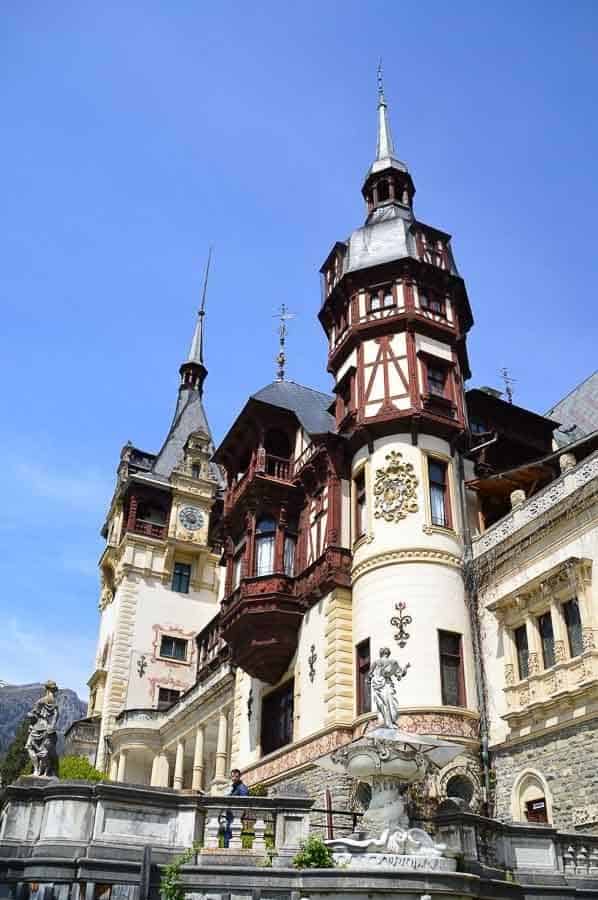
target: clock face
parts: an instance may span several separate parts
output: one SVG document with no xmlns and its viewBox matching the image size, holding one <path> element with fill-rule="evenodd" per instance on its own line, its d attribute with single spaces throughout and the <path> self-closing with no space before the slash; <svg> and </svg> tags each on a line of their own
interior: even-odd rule
<svg viewBox="0 0 598 900">
<path fill-rule="evenodd" d="M 201 510 L 195 507 L 188 506 L 181 509 L 179 513 L 179 520 L 182 526 L 187 529 L 192 531 L 201 528 L 204 522 L 204 516 Z"/>
</svg>

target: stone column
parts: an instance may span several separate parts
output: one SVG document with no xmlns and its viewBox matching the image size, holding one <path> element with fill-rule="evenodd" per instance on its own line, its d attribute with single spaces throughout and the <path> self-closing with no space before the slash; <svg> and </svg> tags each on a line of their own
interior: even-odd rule
<svg viewBox="0 0 598 900">
<path fill-rule="evenodd" d="M 204 758 L 204 728 L 201 724 L 196 731 L 193 766 L 192 789 L 197 791 L 202 790 L 203 784 Z"/>
<path fill-rule="evenodd" d="M 542 654 L 540 638 L 536 620 L 531 613 L 527 612 L 525 621 L 528 645 L 528 661 L 529 675 L 535 675 L 540 671 Z"/>
<path fill-rule="evenodd" d="M 160 754 L 159 777 L 159 786 L 165 787 L 169 787 L 170 773 L 170 765 L 167 753 L 164 751 Z"/>
<path fill-rule="evenodd" d="M 176 790 L 183 790 L 184 770 L 184 756 L 185 744 L 184 739 L 179 739 L 177 742 L 176 750 L 174 774 L 173 788 Z"/>
<path fill-rule="evenodd" d="M 519 678 L 517 654 L 513 631 L 510 627 L 503 625 L 503 638 L 504 648 L 505 670 L 505 686 L 512 686 Z"/>
<path fill-rule="evenodd" d="M 117 781 L 118 764 L 118 760 L 117 756 L 113 755 L 110 762 L 109 777 L 112 782 Z"/>
<path fill-rule="evenodd" d="M 553 598 L 550 608 L 553 627 L 555 654 L 555 659 L 556 663 L 563 662 L 567 654 L 567 636 L 562 604 Z"/>
<path fill-rule="evenodd" d="M 227 755 L 228 733 L 228 710 L 221 710 L 219 714 L 217 744 L 216 750 L 215 773 L 213 784 L 214 786 L 222 788 L 226 785 L 226 771 Z"/>
<path fill-rule="evenodd" d="M 121 750 L 118 757 L 117 782 L 125 782 L 127 750 Z"/>
<path fill-rule="evenodd" d="M 152 762 L 151 774 L 150 781 L 150 786 L 161 786 L 161 771 L 162 755 L 159 751 L 154 754 Z"/>
</svg>

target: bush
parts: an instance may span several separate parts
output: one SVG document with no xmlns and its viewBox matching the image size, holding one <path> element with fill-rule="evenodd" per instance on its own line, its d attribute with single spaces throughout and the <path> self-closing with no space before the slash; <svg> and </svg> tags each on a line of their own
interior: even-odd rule
<svg viewBox="0 0 598 900">
<path fill-rule="evenodd" d="M 59 768 L 58 775 L 61 780 L 77 780 L 97 782 L 108 780 L 107 776 L 93 767 L 86 757 L 76 756 L 66 756 L 59 759 Z"/>
<path fill-rule="evenodd" d="M 29 726 L 29 721 L 26 716 L 18 726 L 15 737 L 9 746 L 5 756 L 0 766 L 0 784 L 5 787 L 17 780 L 19 776 L 32 774 L 33 768 L 31 761 L 25 747 Z"/>
<path fill-rule="evenodd" d="M 261 782 L 249 787 L 249 796 L 256 797 L 266 797 L 268 794 L 268 788 Z"/>
<path fill-rule="evenodd" d="M 293 858 L 293 866 L 296 868 L 330 868 L 334 867 L 334 859 L 331 851 L 321 838 L 317 836 L 310 836 L 305 843 L 302 844 L 300 852 Z"/>
</svg>

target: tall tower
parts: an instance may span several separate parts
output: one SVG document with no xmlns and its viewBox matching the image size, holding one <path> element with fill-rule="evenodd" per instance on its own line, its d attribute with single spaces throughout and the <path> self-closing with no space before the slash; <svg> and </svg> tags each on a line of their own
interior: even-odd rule
<svg viewBox="0 0 598 900">
<path fill-rule="evenodd" d="M 353 633 L 357 670 L 364 672 L 383 646 L 389 646 L 412 668 L 401 686 L 401 704 L 417 731 L 457 735 L 473 740 L 477 733 L 475 674 L 463 581 L 463 522 L 457 449 L 466 427 L 462 381 L 469 376 L 465 337 L 473 322 L 466 291 L 456 268 L 447 233 L 417 220 L 413 206 L 415 187 L 407 167 L 395 153 L 383 87 L 379 75 L 377 153 L 361 188 L 367 211 L 365 224 L 334 245 L 322 268 L 323 302 L 319 316 L 329 341 L 328 368 L 335 380 L 337 430 L 349 442 L 351 465 L 351 516 Z M 411 616 L 405 648 L 399 650 L 392 636 L 401 632 L 400 617 Z M 366 689 L 357 698 L 357 714 L 367 711 Z"/>
<path fill-rule="evenodd" d="M 121 453 L 116 486 L 102 533 L 107 544 L 100 560 L 101 585 L 99 638 L 95 666 L 90 681 L 89 716 L 99 721 L 97 767 L 109 768 L 112 735 L 124 710 L 166 708 L 194 684 L 197 666 L 196 635 L 217 612 L 219 559 L 211 540 L 211 515 L 222 481 L 219 468 L 209 461 L 214 448 L 202 401 L 203 385 L 207 372 L 203 356 L 205 290 L 188 357 L 180 367 L 180 381 L 174 418 L 162 447 L 156 455 L 142 451 L 127 442 Z M 153 750 L 150 744 L 135 762 L 138 771 L 128 767 L 126 780 L 149 784 Z"/>
</svg>

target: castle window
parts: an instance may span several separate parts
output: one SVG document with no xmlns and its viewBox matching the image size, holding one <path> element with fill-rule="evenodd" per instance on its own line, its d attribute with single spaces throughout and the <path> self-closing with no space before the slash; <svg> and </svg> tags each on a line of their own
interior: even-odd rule
<svg viewBox="0 0 598 900">
<path fill-rule="evenodd" d="M 186 563 L 175 562 L 172 583 L 172 590 L 181 593 L 189 593 L 191 569 L 191 565 Z"/>
<path fill-rule="evenodd" d="M 428 362 L 427 369 L 427 384 L 429 393 L 436 396 L 445 396 L 447 377 L 447 370 L 443 367 Z"/>
<path fill-rule="evenodd" d="M 444 299 L 437 296 L 438 295 L 430 294 L 430 295 L 420 292 L 419 296 L 421 309 L 446 318 L 446 305 Z"/>
<path fill-rule="evenodd" d="M 555 654 L 554 634 L 551 613 L 547 612 L 538 618 L 538 625 L 541 639 L 543 660 L 544 668 L 549 668 L 555 665 L 556 661 Z"/>
<path fill-rule="evenodd" d="M 157 706 L 159 710 L 166 709 L 178 701 L 181 691 L 175 690 L 169 688 L 159 687 L 158 692 L 158 701 Z"/>
<path fill-rule="evenodd" d="M 188 641 L 184 639 L 167 635 L 163 635 L 161 639 L 160 650 L 159 656 L 174 659 L 180 661 L 186 661 L 187 655 Z"/>
<path fill-rule="evenodd" d="M 274 560 L 275 542 L 276 524 L 273 518 L 268 517 L 264 517 L 257 523 L 256 534 L 256 557 L 255 572 L 257 576 L 268 575 L 273 573 L 274 569 Z"/>
<path fill-rule="evenodd" d="M 371 662 L 370 651 L 370 640 L 366 639 L 356 646 L 356 666 L 357 688 L 356 694 L 357 704 L 356 715 L 360 715 L 371 711 L 371 695 L 370 686 L 368 680 Z"/>
<path fill-rule="evenodd" d="M 193 464 L 191 470 L 192 476 L 195 480 L 200 478 L 201 470 L 201 466 L 198 464 Z"/>
<path fill-rule="evenodd" d="M 295 554 L 297 539 L 296 534 L 287 532 L 285 535 L 284 546 L 284 571 L 287 576 L 291 577 L 294 575 L 295 563 Z"/>
<path fill-rule="evenodd" d="M 448 467 L 446 462 L 430 457 L 428 460 L 428 471 L 430 498 L 430 509 L 432 525 L 447 528 L 451 528 L 450 504 L 448 482 Z"/>
<path fill-rule="evenodd" d="M 354 477 L 354 511 L 355 533 L 355 541 L 365 534 L 367 529 L 367 500 L 365 476 L 365 467 Z"/>
<path fill-rule="evenodd" d="M 545 797 L 540 797 L 525 802 L 525 817 L 528 822 L 539 824 L 544 824 L 548 823 L 547 808 Z"/>
<path fill-rule="evenodd" d="M 570 656 L 575 657 L 581 655 L 583 649 L 581 619 L 578 600 L 575 598 L 563 604 L 563 610 L 567 632 Z"/>
<path fill-rule="evenodd" d="M 374 312 L 384 308 L 394 307 L 395 301 L 392 285 L 388 285 L 377 289 L 372 289 L 369 296 L 369 311 Z"/>
<path fill-rule="evenodd" d="M 263 755 L 270 753 L 293 741 L 294 681 L 290 680 L 281 687 L 264 697 L 262 704 L 261 729 L 261 749 Z"/>
<path fill-rule="evenodd" d="M 439 647 L 442 701 L 443 705 L 456 706 L 465 706 L 465 695 L 462 650 L 462 639 L 460 634 L 443 631 L 439 631 Z"/>
<path fill-rule="evenodd" d="M 522 625 L 514 630 L 514 638 L 517 656 L 519 680 L 526 679 L 529 674 L 529 654 L 527 632 L 526 626 Z"/>
</svg>

